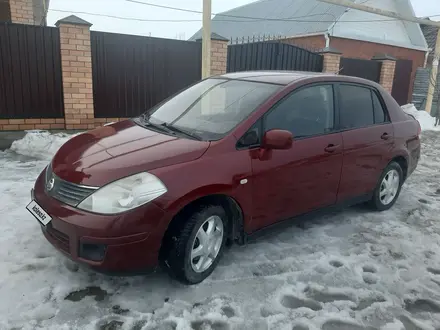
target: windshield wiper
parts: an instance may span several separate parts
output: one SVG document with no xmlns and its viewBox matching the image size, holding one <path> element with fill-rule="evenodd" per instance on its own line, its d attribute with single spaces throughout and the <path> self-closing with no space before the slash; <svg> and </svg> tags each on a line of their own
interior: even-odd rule
<svg viewBox="0 0 440 330">
<path fill-rule="evenodd" d="M 196 134 L 192 133 L 177 127 L 164 122 L 165 123 L 160 124 L 160 126 L 167 128 L 167 129 L 187 136 L 193 139 L 200 140 L 198 141 L 202 140 L 202 138 Z"/>
<path fill-rule="evenodd" d="M 136 118 L 140 125 L 144 126 L 145 127 L 152 127 L 158 130 L 163 132 L 167 132 L 172 134 L 175 135 L 175 133 L 171 130 L 161 124 L 156 124 L 152 123 L 149 119 L 149 116 L 146 114 L 144 114 Z"/>
</svg>

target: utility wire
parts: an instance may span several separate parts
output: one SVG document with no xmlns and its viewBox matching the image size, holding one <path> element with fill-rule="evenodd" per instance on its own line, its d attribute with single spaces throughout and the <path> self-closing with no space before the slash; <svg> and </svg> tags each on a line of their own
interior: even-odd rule
<svg viewBox="0 0 440 330">
<path fill-rule="evenodd" d="M 125 17 L 113 15 L 93 13 L 89 12 L 77 11 L 64 10 L 56 9 L 49 9 L 50 11 L 67 13 L 78 14 L 112 18 L 124 20 L 140 21 L 149 22 L 200 22 L 203 20 L 199 19 L 149 19 L 129 17 Z M 229 22 L 255 22 L 264 21 L 267 19 L 262 18 L 249 20 L 243 20 L 243 21 L 232 19 L 222 19 L 216 21 Z M 307 17 L 322 16 L 323 14 L 311 14 L 313 15 L 301 16 L 302 17 Z"/>
<path fill-rule="evenodd" d="M 117 19 L 133 21 L 152 22 L 170 22 L 168 23 L 177 22 L 201 22 L 201 19 L 149 19 L 129 17 L 125 17 L 113 15 L 93 13 L 89 12 L 79 11 L 62 10 L 58 9 L 49 9 L 49 11 L 76 14 L 90 15 L 92 16 L 112 18 Z M 246 20 L 228 19 L 219 19 L 215 21 L 220 22 L 235 22 L 248 23 L 266 21 L 280 21 L 303 22 L 334 22 L 334 20 L 325 21 L 323 20 L 315 21 L 317 20 L 298 20 L 295 18 L 302 18 L 318 16 L 329 15 L 331 14 L 323 13 L 325 14 L 315 14 L 311 15 L 294 17 L 289 19 L 282 19 L 260 18 L 246 17 Z M 388 20 L 384 20 L 346 21 L 337 21 L 340 22 L 366 22 L 389 21 L 395 21 L 395 19 L 390 19 Z M 221 16 L 230 17 L 236 17 L 241 18 L 237 16 L 216 14 Z"/>
</svg>

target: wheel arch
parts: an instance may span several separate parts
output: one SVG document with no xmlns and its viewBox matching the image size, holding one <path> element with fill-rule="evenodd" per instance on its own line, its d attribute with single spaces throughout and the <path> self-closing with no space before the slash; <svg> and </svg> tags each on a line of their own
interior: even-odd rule
<svg viewBox="0 0 440 330">
<path fill-rule="evenodd" d="M 159 259 L 163 260 L 166 256 L 167 247 L 175 233 L 178 232 L 184 222 L 184 219 L 188 217 L 194 210 L 203 205 L 219 205 L 223 207 L 227 214 L 230 222 L 228 225 L 228 243 L 231 244 L 236 241 L 240 244 L 244 244 L 244 219 L 242 207 L 236 199 L 224 193 L 213 193 L 193 199 L 185 204 L 172 218 L 163 236 L 159 253 Z"/>
<path fill-rule="evenodd" d="M 398 155 L 394 157 L 393 157 L 390 163 L 393 162 L 397 162 L 402 169 L 403 173 L 403 181 L 405 181 L 407 177 L 408 171 L 408 158 L 402 155 Z"/>
</svg>

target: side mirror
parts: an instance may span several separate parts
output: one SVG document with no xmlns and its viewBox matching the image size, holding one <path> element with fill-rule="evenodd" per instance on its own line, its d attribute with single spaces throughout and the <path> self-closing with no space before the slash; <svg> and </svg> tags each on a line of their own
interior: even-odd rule
<svg viewBox="0 0 440 330">
<path fill-rule="evenodd" d="M 273 130 L 267 131 L 264 135 L 262 143 L 262 148 L 266 149 L 283 150 L 290 149 L 292 145 L 293 141 L 293 135 L 290 131 L 274 129 Z"/>
</svg>

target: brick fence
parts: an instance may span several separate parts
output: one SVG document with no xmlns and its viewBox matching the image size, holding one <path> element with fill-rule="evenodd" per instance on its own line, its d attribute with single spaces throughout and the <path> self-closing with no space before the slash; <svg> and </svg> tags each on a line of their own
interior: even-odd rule
<svg viewBox="0 0 440 330">
<path fill-rule="evenodd" d="M 71 16 L 57 22 L 56 25 L 60 30 L 61 51 L 63 87 L 64 97 L 65 121 L 66 129 L 92 129 L 95 127 L 93 103 L 92 59 L 91 54 L 90 29 L 91 24 L 74 16 Z"/>
<path fill-rule="evenodd" d="M 31 24 L 31 25 L 35 23 L 34 19 L 33 0 L 9 0 L 11 16 L 11 21 L 16 23 L 27 24 Z"/>
<path fill-rule="evenodd" d="M 60 30 L 61 65 L 64 101 L 64 119 L 0 119 L 0 130 L 56 129 L 92 129 L 107 123 L 127 119 L 125 118 L 95 118 L 93 93 L 92 60 L 90 32 L 91 24 L 75 16 L 70 16 L 57 22 L 56 25 Z M 226 73 L 228 40 L 213 33 L 211 43 L 211 74 L 216 75 Z M 380 82 L 390 93 L 393 85 L 395 65 L 395 60 L 388 56 L 373 58 L 382 62 L 382 71 L 380 77 Z M 341 53 L 334 49 L 324 48 L 321 53 L 323 57 L 323 72 L 337 73 L 340 67 Z M 11 13 L 16 14 L 16 8 L 20 8 L 23 22 L 30 21 L 32 17 L 26 17 L 26 12 L 33 0 L 11 0 Z"/>
</svg>

